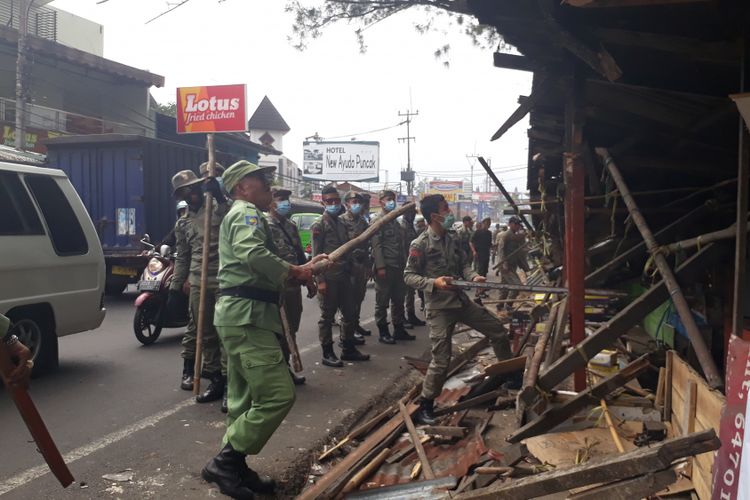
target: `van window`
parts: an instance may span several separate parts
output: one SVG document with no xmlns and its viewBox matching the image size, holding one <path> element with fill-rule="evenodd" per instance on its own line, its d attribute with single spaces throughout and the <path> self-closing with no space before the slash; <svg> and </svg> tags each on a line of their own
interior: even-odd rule
<svg viewBox="0 0 750 500">
<path fill-rule="evenodd" d="M 46 176 L 32 175 L 27 175 L 25 179 L 45 219 L 54 248 L 57 254 L 62 256 L 69 255 L 80 255 L 88 252 L 88 244 L 81 226 L 70 204 L 54 178 Z"/>
<path fill-rule="evenodd" d="M 303 214 L 298 217 L 298 226 L 299 230 L 303 230 L 304 231 L 309 230 L 315 221 L 321 217 L 317 214 Z"/>
<path fill-rule="evenodd" d="M 26 190 L 22 184 L 17 173 L 13 172 L 0 172 L 0 236 L 19 235 L 43 235 L 44 231 L 33 203 Z"/>
</svg>

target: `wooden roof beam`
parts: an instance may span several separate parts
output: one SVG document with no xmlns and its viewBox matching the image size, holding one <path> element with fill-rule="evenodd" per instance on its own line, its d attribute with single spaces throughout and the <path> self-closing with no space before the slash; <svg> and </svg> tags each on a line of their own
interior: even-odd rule
<svg viewBox="0 0 750 500">
<path fill-rule="evenodd" d="M 491 137 L 491 141 L 495 141 L 501 137 L 511 128 L 525 117 L 542 97 L 545 95 L 549 87 L 547 81 L 545 80 L 540 82 L 538 88 L 532 92 L 532 94 L 522 101 L 518 108 L 514 111 Z"/>
<path fill-rule="evenodd" d="M 610 8 L 633 7 L 644 7 L 660 5 L 690 4 L 699 3 L 708 3 L 713 0 L 563 0 L 563 4 L 581 8 Z"/>
<path fill-rule="evenodd" d="M 524 56 L 498 52 L 493 53 L 494 66 L 500 68 L 522 71 L 531 72 L 538 71 L 539 66 Z"/>
</svg>

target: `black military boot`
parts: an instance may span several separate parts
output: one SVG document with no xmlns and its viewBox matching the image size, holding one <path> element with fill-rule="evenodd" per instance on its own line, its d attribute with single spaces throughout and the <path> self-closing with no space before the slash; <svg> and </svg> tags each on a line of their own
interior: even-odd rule
<svg viewBox="0 0 750 500">
<path fill-rule="evenodd" d="M 228 413 L 228 389 L 226 384 L 225 383 L 220 410 L 223 413 Z"/>
<path fill-rule="evenodd" d="M 322 364 L 326 366 L 339 368 L 344 366 L 342 361 L 337 357 L 334 351 L 332 344 L 327 344 L 322 346 L 323 353 Z"/>
<path fill-rule="evenodd" d="M 295 374 L 290 368 L 289 372 L 295 386 L 296 385 L 304 385 L 306 381 L 306 377 Z"/>
<path fill-rule="evenodd" d="M 425 326 L 426 322 L 423 321 L 418 318 L 414 312 L 412 312 L 408 314 L 407 321 L 411 324 L 415 326 Z"/>
<path fill-rule="evenodd" d="M 345 346 L 342 351 L 341 359 L 345 361 L 366 361 L 370 360 L 370 355 L 361 353 L 351 341 L 345 342 Z"/>
<path fill-rule="evenodd" d="M 353 337 L 352 342 L 356 345 L 365 345 L 366 343 L 365 339 L 362 336 L 355 333 Z M 344 347 L 344 342 L 341 338 L 338 342 L 338 346 L 343 349 Z"/>
<path fill-rule="evenodd" d="M 435 415 L 433 410 L 434 404 L 433 400 L 423 399 L 420 402 L 420 406 L 415 416 L 415 420 L 420 423 L 426 425 L 434 425 L 437 423 L 437 419 Z"/>
<path fill-rule="evenodd" d="M 396 343 L 395 339 L 391 335 L 390 331 L 387 324 L 382 325 L 378 325 L 379 335 L 379 342 L 386 344 L 392 345 Z"/>
<path fill-rule="evenodd" d="M 181 382 L 180 386 L 182 390 L 191 391 L 193 390 L 194 378 L 194 365 L 195 361 L 192 359 L 184 359 L 184 363 Z"/>
<path fill-rule="evenodd" d="M 196 397 L 196 402 L 201 403 L 206 403 L 216 401 L 221 399 L 223 395 L 226 382 L 225 378 L 219 373 L 214 373 L 209 376 L 210 383 L 204 392 Z"/>
<path fill-rule="evenodd" d="M 416 337 L 410 334 L 404 329 L 403 325 L 394 325 L 394 331 L 393 338 L 396 340 L 403 340 L 412 341 L 416 339 Z"/>
<path fill-rule="evenodd" d="M 355 329 L 355 334 L 358 334 L 362 336 L 371 336 L 371 331 L 369 330 L 364 329 L 361 325 L 358 324 Z"/>
<path fill-rule="evenodd" d="M 272 495 L 275 493 L 276 483 L 273 479 L 266 477 L 262 477 L 255 471 L 247 466 L 245 461 L 243 459 L 244 470 L 241 471 L 242 484 L 246 486 L 256 493 L 267 495 Z"/>
<path fill-rule="evenodd" d="M 227 444 L 217 455 L 206 464 L 201 473 L 202 478 L 210 483 L 215 483 L 219 488 L 222 493 L 235 499 L 244 500 L 253 500 L 255 497 L 253 492 L 244 480 L 244 476 L 248 468 L 245 462 L 245 455 L 233 449 L 231 444 Z"/>
</svg>

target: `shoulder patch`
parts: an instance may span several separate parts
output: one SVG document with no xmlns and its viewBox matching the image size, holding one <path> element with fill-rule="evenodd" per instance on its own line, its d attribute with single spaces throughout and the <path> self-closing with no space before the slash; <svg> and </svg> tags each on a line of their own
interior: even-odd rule
<svg viewBox="0 0 750 500">
<path fill-rule="evenodd" d="M 244 218 L 245 225 L 250 226 L 257 226 L 259 222 L 259 218 L 258 215 L 245 215 Z"/>
</svg>

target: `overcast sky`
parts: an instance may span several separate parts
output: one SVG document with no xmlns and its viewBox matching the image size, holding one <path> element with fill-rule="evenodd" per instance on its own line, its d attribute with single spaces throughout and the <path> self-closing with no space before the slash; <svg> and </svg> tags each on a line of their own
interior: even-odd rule
<svg viewBox="0 0 750 500">
<path fill-rule="evenodd" d="M 529 95 L 532 74 L 493 68 L 492 49 L 479 49 L 457 29 L 420 35 L 412 25 L 423 15 L 420 11 L 402 12 L 364 32 L 368 50 L 361 55 L 351 25 L 343 24 L 328 29 L 303 52 L 296 50 L 286 38 L 291 34 L 292 18 L 284 10 L 284 0 L 194 0 L 148 25 L 144 23 L 165 9 L 168 3 L 160 0 L 110 0 L 98 6 L 95 0 L 56 0 L 50 4 L 104 25 L 104 57 L 165 76 L 165 88 L 151 90 L 158 102 L 175 101 L 175 87 L 239 83 L 247 84 L 250 115 L 267 94 L 292 129 L 284 138 L 283 153 L 301 167 L 303 138 L 318 133 L 325 138 L 372 140 L 380 141 L 381 181 L 398 182 L 400 170 L 406 168 L 406 147 L 396 139 L 406 135 L 405 126 L 369 134 L 360 133 L 399 124 L 398 111 L 419 110 L 412 123 L 412 166 L 419 178 L 469 179 L 470 164 L 474 162 L 474 185 L 484 185 L 482 166 L 465 156 L 475 153 L 490 158 L 493 166 L 510 189 L 526 190 L 524 167 L 527 158 L 526 119 L 497 141 L 489 142 L 490 136 L 517 106 L 518 95 Z M 435 49 L 450 43 L 449 69 L 433 56 Z"/>
</svg>

